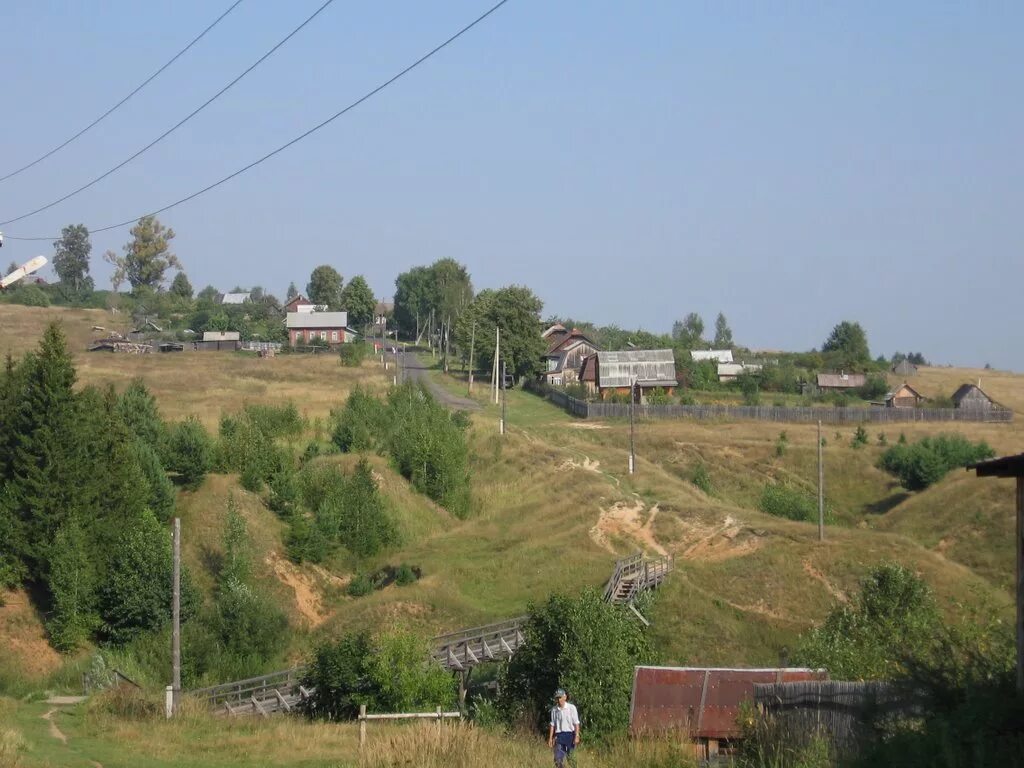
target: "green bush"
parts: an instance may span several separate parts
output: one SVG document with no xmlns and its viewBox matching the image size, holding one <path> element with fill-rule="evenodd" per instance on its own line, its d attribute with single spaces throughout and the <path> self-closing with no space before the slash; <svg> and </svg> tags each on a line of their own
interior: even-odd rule
<svg viewBox="0 0 1024 768">
<path fill-rule="evenodd" d="M 775 444 L 775 455 L 780 458 L 784 456 L 788 447 L 788 437 L 786 431 L 780 432 Z"/>
<path fill-rule="evenodd" d="M 371 350 L 371 346 L 362 340 L 353 342 L 342 344 L 339 350 L 339 357 L 341 365 L 347 367 L 359 367 L 362 363 L 370 354 Z"/>
<path fill-rule="evenodd" d="M 403 563 L 398 566 L 395 582 L 400 586 L 406 586 L 415 583 L 419 577 L 412 567 L 405 563 Z"/>
<path fill-rule="evenodd" d="M 576 598 L 553 594 L 545 603 L 531 606 L 524 632 L 527 642 L 512 658 L 501 674 L 500 706 L 508 723 L 532 728 L 545 727 L 555 687 L 565 688 L 586 719 L 588 733 L 599 738 L 624 730 L 628 724 L 634 665 L 650 662 L 651 653 L 641 624 L 622 607 L 606 603 L 595 590 L 589 589 Z"/>
<path fill-rule="evenodd" d="M 813 495 L 798 488 L 786 484 L 769 482 L 763 489 L 758 508 L 763 512 L 775 516 L 803 522 L 818 522 L 818 509 L 817 498 Z M 825 515 L 825 522 L 830 523 L 833 519 L 833 514 L 826 506 Z"/>
<path fill-rule="evenodd" d="M 117 541 L 99 591 L 99 612 L 102 619 L 102 634 L 114 644 L 124 644 L 142 633 L 162 627 L 171 617 L 170 601 L 172 570 L 170 537 L 151 512 L 146 511 L 140 520 L 123 528 Z M 182 620 L 186 620 L 194 613 L 199 601 L 199 595 L 189 579 L 187 571 L 183 570 L 181 580 L 181 592 Z"/>
<path fill-rule="evenodd" d="M 867 445 L 869 439 L 867 431 L 861 423 L 856 429 L 853 437 L 851 441 L 851 447 L 855 449 L 859 449 Z"/>
<path fill-rule="evenodd" d="M 360 705 L 366 705 L 371 712 L 433 711 L 437 706 L 448 707 L 455 703 L 455 679 L 431 659 L 428 641 L 406 631 L 394 631 L 371 637 L 364 633 L 348 634 L 338 639 L 322 643 L 315 651 L 308 665 L 304 684 L 315 690 L 306 712 L 312 717 L 334 721 L 352 719 L 358 714 Z"/>
<path fill-rule="evenodd" d="M 248 404 L 243 408 L 242 417 L 266 436 L 271 437 L 295 437 L 301 434 L 305 427 L 305 421 L 292 401 L 280 406 Z"/>
<path fill-rule="evenodd" d="M 889 679 L 904 669 L 908 658 L 923 659 L 930 654 L 939 624 L 939 614 L 931 591 L 920 577 L 899 564 L 889 563 L 876 567 L 861 582 L 860 592 L 852 602 L 835 605 L 823 624 L 801 637 L 796 656 L 798 663 L 809 666 L 827 668 L 833 678 L 842 680 Z"/>
<path fill-rule="evenodd" d="M 361 597 L 369 594 L 373 592 L 375 588 L 372 580 L 368 574 L 358 574 L 349 583 L 346 589 L 346 593 L 350 596 L 355 597 Z"/>
<path fill-rule="evenodd" d="M 713 491 L 713 486 L 710 474 L 704 462 L 701 461 L 696 464 L 692 470 L 691 479 L 692 484 L 708 495 L 712 495 Z"/>
<path fill-rule="evenodd" d="M 342 452 L 370 451 L 378 448 L 382 434 L 386 427 L 386 416 L 383 403 L 363 389 L 357 386 L 353 389 L 343 409 L 332 412 L 334 427 L 331 440 Z"/>
<path fill-rule="evenodd" d="M 879 461 L 879 467 L 898 478 L 902 486 L 910 490 L 922 490 L 943 478 L 950 470 L 993 457 L 995 452 L 984 442 L 973 443 L 960 435 L 940 435 L 933 437 L 926 437 L 913 444 L 908 444 L 902 433 L 899 442 L 885 451 Z"/>
<path fill-rule="evenodd" d="M 207 432 L 195 417 L 190 417 L 172 427 L 168 444 L 168 466 L 172 471 L 177 472 L 187 486 L 193 488 L 198 487 L 213 464 L 213 443 Z"/>
</svg>

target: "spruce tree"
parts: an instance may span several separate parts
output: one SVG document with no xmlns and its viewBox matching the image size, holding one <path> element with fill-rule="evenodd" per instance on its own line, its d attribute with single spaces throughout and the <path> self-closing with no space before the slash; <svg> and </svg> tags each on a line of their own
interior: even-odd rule
<svg viewBox="0 0 1024 768">
<path fill-rule="evenodd" d="M 96 607 L 96 562 L 90 554 L 86 536 L 76 514 L 68 518 L 61 526 L 56 536 L 51 553 L 51 572 L 49 586 L 52 595 L 51 618 L 46 624 L 53 644 L 60 651 L 71 651 L 88 639 L 100 622 Z"/>
<path fill-rule="evenodd" d="M 13 462 L 8 487 L 15 513 L 25 525 L 26 556 L 39 575 L 47 575 L 49 551 L 58 530 L 77 502 L 77 468 L 73 455 L 75 424 L 74 370 L 64 334 L 56 324 L 51 324 L 45 331 L 38 353 L 26 356 L 24 385 L 13 417 Z"/>
</svg>

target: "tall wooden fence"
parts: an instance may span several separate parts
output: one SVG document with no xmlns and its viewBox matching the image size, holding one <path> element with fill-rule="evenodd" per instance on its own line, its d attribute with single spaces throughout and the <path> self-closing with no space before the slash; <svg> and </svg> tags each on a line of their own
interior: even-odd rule
<svg viewBox="0 0 1024 768">
<path fill-rule="evenodd" d="M 754 685 L 754 701 L 758 708 L 773 721 L 772 726 L 796 740 L 802 740 L 817 736 L 827 739 L 837 753 L 849 755 L 856 753 L 863 742 L 869 735 L 869 716 L 872 712 L 904 710 L 892 687 L 883 682 L 802 681 Z"/>
<path fill-rule="evenodd" d="M 861 407 L 824 407 L 750 406 L 728 405 L 638 404 L 634 406 L 634 417 L 642 419 L 753 420 L 794 423 L 815 423 L 819 421 L 832 424 L 857 423 L 961 422 L 1011 422 L 1014 413 L 1008 409 L 968 409 Z M 574 416 L 582 418 L 629 418 L 630 404 L 583 401 L 558 391 L 552 391 L 547 394 L 548 399 Z"/>
</svg>

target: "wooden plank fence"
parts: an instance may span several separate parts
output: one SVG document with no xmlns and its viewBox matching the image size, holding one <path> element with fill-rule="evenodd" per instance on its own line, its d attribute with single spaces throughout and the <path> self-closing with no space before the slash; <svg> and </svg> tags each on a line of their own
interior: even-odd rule
<svg viewBox="0 0 1024 768">
<path fill-rule="evenodd" d="M 634 418 L 645 419 L 749 420 L 777 422 L 847 424 L 853 423 L 972 422 L 987 422 L 1006 423 L 1012 421 L 1013 411 L 1001 408 L 987 409 L 856 407 L 750 406 L 730 405 L 636 404 Z M 549 391 L 546 398 L 578 418 L 629 418 L 630 405 L 626 403 L 593 402 L 583 401 L 558 391 Z"/>
<path fill-rule="evenodd" d="M 359 725 L 359 745 L 362 750 L 366 741 L 366 730 L 368 721 L 377 720 L 431 719 L 436 721 L 439 732 L 445 719 L 462 719 L 462 711 L 444 712 L 439 705 L 435 712 L 417 713 L 392 713 L 368 714 L 366 705 L 362 704 L 358 715 Z"/>
<path fill-rule="evenodd" d="M 773 724 L 797 740 L 819 736 L 827 739 L 838 754 L 855 754 L 864 738 L 868 736 L 868 715 L 874 711 L 901 711 L 906 709 L 897 698 L 894 689 L 884 682 L 802 681 L 754 685 L 754 701 L 760 711 L 774 720 Z"/>
</svg>

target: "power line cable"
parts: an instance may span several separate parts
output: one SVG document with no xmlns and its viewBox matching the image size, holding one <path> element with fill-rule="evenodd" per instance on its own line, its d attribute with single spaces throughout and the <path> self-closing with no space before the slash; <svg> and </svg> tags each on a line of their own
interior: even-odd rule
<svg viewBox="0 0 1024 768">
<path fill-rule="evenodd" d="M 90 130 L 122 106 L 170 66 L 197 43 L 244 0 L 237 0 L 230 6 L 196 37 L 132 91 L 113 106 L 82 129 L 58 145 L 29 163 L 1 177 L 0 182 L 7 180 L 33 167 L 70 144 Z"/>
<path fill-rule="evenodd" d="M 150 149 L 188 122 L 245 77 L 311 22 L 336 0 L 327 0 L 297 27 L 265 53 L 251 65 L 206 101 L 158 137 L 126 159 L 85 184 L 55 200 L 28 212 L 4 221 L 0 221 L 0 226 L 23 220 L 53 207 L 73 197 L 111 175 Z"/>
<path fill-rule="evenodd" d="M 508 2 L 510 0 L 501 0 L 499 2 L 440 44 L 396 74 L 325 120 L 256 160 L 211 184 L 185 197 L 179 199 L 163 207 L 119 223 L 88 230 L 92 233 L 104 232 L 134 224 L 145 216 L 155 216 L 192 200 L 212 190 L 259 165 L 325 127 L 385 89 L 425 62 L 479 24 Z M 31 241 L 54 240 L 60 237 L 48 236 L 20 237 L 4 235 L 10 240 Z"/>
</svg>

